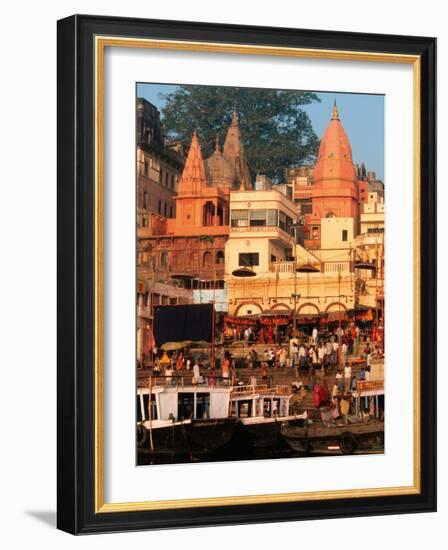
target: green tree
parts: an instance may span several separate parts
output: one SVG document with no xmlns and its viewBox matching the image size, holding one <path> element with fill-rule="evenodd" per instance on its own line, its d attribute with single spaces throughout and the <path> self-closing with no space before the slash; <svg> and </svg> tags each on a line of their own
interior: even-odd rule
<svg viewBox="0 0 448 550">
<path fill-rule="evenodd" d="M 252 174 L 266 174 L 276 182 L 283 181 L 284 169 L 291 166 L 314 161 L 317 153 L 319 141 L 314 131 L 309 116 L 301 107 L 320 100 L 315 93 L 285 90 L 205 86 L 179 86 L 174 92 L 163 96 L 166 102 L 162 112 L 162 119 L 166 136 L 173 140 L 182 142 L 188 146 L 194 129 L 198 131 L 204 157 L 209 156 L 213 151 L 217 134 L 223 144 L 235 103 L 237 107 L 238 118 L 247 159 Z"/>
</svg>

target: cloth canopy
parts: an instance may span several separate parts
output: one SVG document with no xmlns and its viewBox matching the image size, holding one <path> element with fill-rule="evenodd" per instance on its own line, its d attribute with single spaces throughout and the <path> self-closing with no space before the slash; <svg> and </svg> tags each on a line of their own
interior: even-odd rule
<svg viewBox="0 0 448 550">
<path fill-rule="evenodd" d="M 154 336 L 156 343 L 159 347 L 168 342 L 184 342 L 188 340 L 194 342 L 202 340 L 209 343 L 212 341 L 214 308 L 212 304 L 188 304 L 186 305 L 159 305 L 154 307 Z"/>
</svg>

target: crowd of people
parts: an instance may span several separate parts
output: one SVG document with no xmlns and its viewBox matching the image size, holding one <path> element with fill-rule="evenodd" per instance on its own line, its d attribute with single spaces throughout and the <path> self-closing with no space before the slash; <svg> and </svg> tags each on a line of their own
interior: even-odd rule
<svg viewBox="0 0 448 550">
<path fill-rule="evenodd" d="M 170 351 L 154 348 L 150 356 L 144 356 L 140 366 L 151 371 L 154 376 L 164 377 L 164 384 L 176 385 L 178 377 L 183 377 L 187 373 L 191 374 L 191 384 L 213 386 L 219 383 L 223 385 L 253 384 L 266 383 L 275 376 L 276 368 L 291 373 L 291 379 L 295 397 L 291 401 L 292 412 L 301 406 L 302 398 L 311 391 L 314 409 L 324 423 L 330 423 L 341 417 L 347 418 L 353 411 L 354 401 L 352 397 L 357 390 L 359 383 L 370 379 L 370 367 L 373 358 L 381 358 L 383 354 L 382 340 L 374 330 L 361 330 L 357 325 L 344 328 L 338 327 L 333 331 L 320 331 L 316 325 L 307 337 L 297 334 L 282 339 L 278 344 L 266 345 L 270 338 L 270 331 L 267 332 L 267 342 L 262 346 L 258 334 L 249 327 L 242 331 L 244 343 L 243 347 L 220 343 L 215 346 L 213 360 L 210 351 L 198 350 L 187 347 L 177 350 Z M 239 375 L 246 372 L 245 378 Z"/>
<path fill-rule="evenodd" d="M 233 384 L 237 382 L 237 369 L 242 368 L 256 369 L 263 381 L 267 381 L 272 370 L 293 368 L 298 376 L 307 380 L 308 385 L 314 387 L 317 375 L 321 378 L 334 370 L 339 393 L 354 388 L 356 381 L 351 374 L 350 362 L 357 359 L 365 364 L 359 375 L 365 379 L 368 375 L 372 358 L 383 356 L 382 342 L 375 330 L 363 331 L 356 325 L 344 328 L 338 327 L 333 331 L 320 331 L 316 325 L 307 338 L 297 333 L 284 339 L 278 344 L 260 346 L 260 337 L 250 326 L 241 331 L 245 344 L 243 353 L 238 348 L 221 342 L 215 346 L 213 362 L 209 353 L 195 351 L 188 347 L 170 352 L 154 348 L 151 353 L 143 356 L 140 367 L 153 370 L 153 374 L 167 377 L 175 383 L 175 377 L 182 374 L 182 371 L 191 371 L 193 384 L 209 383 L 214 384 L 218 378 Z M 271 333 L 268 329 L 265 335 L 268 342 L 271 338 Z M 234 356 L 231 349 L 239 351 Z"/>
</svg>

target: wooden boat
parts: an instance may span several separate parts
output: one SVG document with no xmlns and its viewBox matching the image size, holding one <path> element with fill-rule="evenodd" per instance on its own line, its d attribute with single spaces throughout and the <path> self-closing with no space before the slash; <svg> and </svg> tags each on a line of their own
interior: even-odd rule
<svg viewBox="0 0 448 550">
<path fill-rule="evenodd" d="M 339 423 L 330 425 L 325 425 L 321 423 L 309 424 L 305 422 L 303 426 L 293 425 L 290 423 L 282 425 L 281 432 L 287 443 L 293 451 L 302 453 L 325 452 L 348 455 L 358 451 L 368 452 L 369 451 L 384 451 L 384 422 L 375 419 L 354 424 Z"/>
<path fill-rule="evenodd" d="M 230 386 L 221 384 L 207 385 L 184 384 L 180 379 L 173 377 L 156 377 L 145 383 L 140 382 L 137 391 L 137 413 L 136 442 L 139 455 L 147 462 L 148 457 L 161 458 L 183 461 L 217 451 L 231 440 L 238 423 L 237 419 L 228 417 L 231 390 Z"/>
<path fill-rule="evenodd" d="M 283 423 L 307 418 L 307 414 L 293 415 L 289 414 L 292 389 L 290 385 L 279 385 L 272 387 L 265 385 L 245 385 L 233 387 L 231 392 L 230 413 L 231 417 L 238 418 L 241 424 L 241 437 L 246 439 L 245 443 L 255 451 L 260 451 L 266 449 L 273 451 L 288 448 L 281 432 L 281 427 Z"/>
</svg>

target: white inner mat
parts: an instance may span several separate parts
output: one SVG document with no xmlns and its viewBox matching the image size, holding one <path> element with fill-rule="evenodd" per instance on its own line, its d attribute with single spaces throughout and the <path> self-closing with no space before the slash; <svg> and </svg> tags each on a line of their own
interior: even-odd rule
<svg viewBox="0 0 448 550">
<path fill-rule="evenodd" d="M 332 61 L 231 54 L 214 54 L 119 48 L 106 48 L 105 67 L 105 392 L 105 499 L 108 503 L 350 489 L 407 486 L 413 483 L 413 143 L 412 67 L 408 65 L 367 62 Z M 135 462 L 135 238 L 135 100 L 136 82 L 148 82 L 281 88 L 315 91 L 329 91 L 385 94 L 386 274 L 386 394 L 385 455 L 326 457 L 136 467 Z"/>
</svg>

